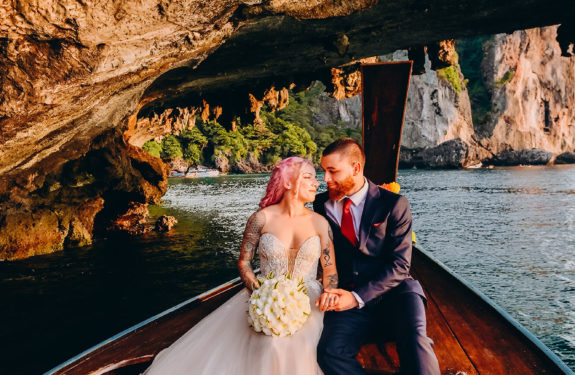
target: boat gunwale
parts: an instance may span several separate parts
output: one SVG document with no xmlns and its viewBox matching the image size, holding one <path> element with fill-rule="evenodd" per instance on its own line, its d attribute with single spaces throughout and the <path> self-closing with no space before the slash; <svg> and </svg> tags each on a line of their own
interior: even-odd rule
<svg viewBox="0 0 575 375">
<path fill-rule="evenodd" d="M 512 316 L 496 303 L 467 281 L 453 271 L 451 269 L 420 246 L 414 244 L 413 247 L 432 262 L 434 263 L 453 278 L 460 283 L 476 296 L 490 307 L 530 342 L 543 353 L 561 370 L 567 375 L 575 375 L 575 374 L 556 354 L 531 332 L 517 321 Z"/>
<path fill-rule="evenodd" d="M 218 292 L 223 292 L 234 287 L 240 281 L 240 277 L 237 277 L 231 280 L 193 297 L 178 304 L 126 329 L 111 337 L 89 348 L 77 355 L 64 362 L 45 372 L 44 375 L 52 375 L 77 361 L 91 353 L 129 334 L 134 332 L 138 329 L 143 327 L 168 315 L 190 304 L 203 299 Z"/>
</svg>

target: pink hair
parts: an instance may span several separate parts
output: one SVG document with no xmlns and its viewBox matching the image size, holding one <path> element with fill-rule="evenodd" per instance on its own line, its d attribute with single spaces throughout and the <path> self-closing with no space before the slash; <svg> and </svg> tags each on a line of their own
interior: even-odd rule
<svg viewBox="0 0 575 375">
<path fill-rule="evenodd" d="M 262 208 L 275 204 L 281 201 L 286 191 L 285 184 L 290 181 L 297 180 L 295 185 L 296 191 L 299 186 L 300 178 L 300 172 L 302 167 L 307 164 L 313 167 L 313 164 L 309 160 L 299 157 L 293 156 L 295 157 L 289 157 L 279 162 L 274 168 L 266 189 L 266 194 L 261 200 L 259 206 Z"/>
</svg>

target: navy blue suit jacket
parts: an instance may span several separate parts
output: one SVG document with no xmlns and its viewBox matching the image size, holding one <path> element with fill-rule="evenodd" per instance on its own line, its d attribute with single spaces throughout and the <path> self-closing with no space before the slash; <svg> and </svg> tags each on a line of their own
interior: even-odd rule
<svg viewBox="0 0 575 375">
<path fill-rule="evenodd" d="M 378 301 L 384 295 L 391 293 L 415 292 L 425 298 L 421 285 L 409 275 L 411 262 L 412 248 L 412 218 L 408 202 L 406 198 L 383 189 L 368 180 L 369 185 L 359 230 L 359 242 L 356 248 L 341 232 L 340 226 L 326 214 L 325 203 L 329 198 L 328 192 L 318 194 L 314 203 L 314 211 L 326 217 L 333 231 L 336 263 L 339 279 L 339 287 L 348 290 L 356 292 L 366 304 Z"/>
</svg>

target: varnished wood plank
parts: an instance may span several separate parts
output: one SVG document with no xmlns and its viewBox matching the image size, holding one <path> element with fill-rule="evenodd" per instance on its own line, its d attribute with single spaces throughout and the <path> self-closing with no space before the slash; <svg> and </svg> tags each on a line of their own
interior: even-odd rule
<svg viewBox="0 0 575 375">
<path fill-rule="evenodd" d="M 364 369 L 370 373 L 393 374 L 399 373 L 399 358 L 398 360 L 395 344 L 389 342 L 380 344 L 379 347 L 377 343 L 368 343 L 363 345 L 357 357 L 358 360 Z"/>
<path fill-rule="evenodd" d="M 478 374 L 471 361 L 451 329 L 448 322 L 442 314 L 438 304 L 432 291 L 427 287 L 428 282 L 417 273 L 417 268 L 412 266 L 412 274 L 422 284 L 427 300 L 426 316 L 427 320 L 427 331 L 428 335 L 434 342 L 434 350 L 438 359 L 440 369 L 442 374 L 451 374 L 464 373 L 468 375 L 478 375 Z"/>
<path fill-rule="evenodd" d="M 458 341 L 473 363 L 478 373 L 483 375 L 494 374 L 517 374 L 528 375 L 565 374 L 563 370 L 528 339 L 489 305 L 465 286 L 446 272 L 438 265 L 417 251 L 414 251 L 413 261 L 420 279 L 424 281 L 425 288 L 432 294 L 441 313 L 445 318 Z"/>
<path fill-rule="evenodd" d="M 468 375 L 478 375 L 471 361 L 452 332 L 447 321 L 440 311 L 431 292 L 424 286 L 428 300 L 426 312 L 427 318 L 428 335 L 434 342 L 434 350 L 437 356 L 440 366 L 441 373 L 444 375 L 453 375 L 459 373 L 464 373 Z M 358 359 L 363 367 L 372 372 L 381 371 L 392 374 L 399 373 L 400 369 L 400 365 L 395 343 L 391 342 L 385 342 L 378 345 L 371 343 L 363 346 L 359 354 Z M 414 268 L 412 272 L 417 279 L 417 274 Z"/>
<path fill-rule="evenodd" d="M 451 375 L 463 370 L 469 375 L 474 374 L 474 370 L 460 361 L 462 356 L 455 339 L 469 356 L 481 375 L 496 374 L 563 374 L 571 372 L 563 370 L 540 350 L 502 318 L 493 312 L 493 308 L 477 297 L 468 289 L 416 250 L 413 261 L 414 267 L 433 303 L 428 306 L 429 335 L 436 341 L 436 347 L 443 375 Z M 172 343 L 196 323 L 243 288 L 240 282 L 201 299 L 186 305 L 152 322 L 93 351 L 53 374 L 115 374 L 132 375 L 145 368 L 155 354 Z M 385 343 L 379 347 L 373 342 L 362 347 L 359 358 L 364 364 L 368 373 L 391 374 L 397 373 L 399 366 L 394 343 Z"/>
</svg>

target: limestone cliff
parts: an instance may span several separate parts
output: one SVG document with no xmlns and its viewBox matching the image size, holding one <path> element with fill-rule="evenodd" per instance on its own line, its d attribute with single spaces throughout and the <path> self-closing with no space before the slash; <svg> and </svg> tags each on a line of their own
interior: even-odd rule
<svg viewBox="0 0 575 375">
<path fill-rule="evenodd" d="M 476 130 L 481 137 L 481 143 L 496 155 L 505 151 L 539 149 L 555 154 L 575 150 L 575 57 L 561 56 L 561 50 L 557 41 L 557 26 L 553 26 L 513 32 L 509 35 L 500 33 L 484 43 L 485 56 L 481 65 L 484 82 L 491 97 L 491 107 L 486 122 L 475 124 Z"/>
<path fill-rule="evenodd" d="M 427 58 L 423 74 L 412 76 L 405 118 L 400 165 L 426 167 L 465 167 L 479 162 L 504 165 L 531 164 L 548 164 L 561 154 L 567 155 L 575 149 L 575 56 L 562 56 L 557 37 L 557 25 L 476 39 L 475 43 L 461 42 L 462 47 L 458 48 L 462 65 L 466 66 L 471 82 L 467 81 L 456 63 L 452 69 L 458 74 L 447 80 L 441 69 L 437 72 L 430 69 L 430 63 Z M 385 58 L 392 60 L 401 60 L 407 58 L 405 52 L 399 51 Z M 454 77 L 459 77 L 460 88 L 453 81 Z M 560 156 L 559 161 L 567 160 L 567 156 Z M 480 57 L 473 63 L 473 54 Z M 474 89 L 469 92 L 467 85 Z"/>
<path fill-rule="evenodd" d="M 339 123 L 347 127 L 354 128 L 361 128 L 362 124 L 361 114 L 361 96 L 357 95 L 352 97 L 339 100 L 333 98 L 326 93 L 322 93 L 319 97 L 317 106 L 312 108 L 314 124 L 325 126 L 331 125 Z"/>
<path fill-rule="evenodd" d="M 432 65 L 426 53 L 422 74 L 412 76 L 410 83 L 402 137 L 402 145 L 400 157 L 400 166 L 405 167 L 415 166 L 424 167 L 465 167 L 476 163 L 482 158 L 488 156 L 477 144 L 474 132 L 469 98 L 457 60 L 454 61 L 454 65 L 437 71 L 432 69 Z M 407 59 L 407 51 L 398 51 L 384 59 L 395 61 Z"/>
<path fill-rule="evenodd" d="M 410 82 L 402 136 L 400 166 L 407 167 L 413 166 L 426 167 L 465 167 L 476 163 L 483 158 L 487 158 L 492 155 L 477 145 L 473 124 L 468 92 L 463 82 L 463 77 L 456 60 L 454 66 L 448 67 L 452 81 L 448 80 L 442 70 L 437 71 L 432 69 L 432 64 L 426 52 L 420 74 L 412 75 Z M 322 112 L 321 118 L 327 124 L 341 122 L 348 127 L 361 127 L 361 95 L 342 100 L 336 100 L 325 95 L 314 112 Z M 409 59 L 407 50 L 399 50 L 394 53 L 379 57 L 379 61 L 403 61 Z"/>
</svg>

